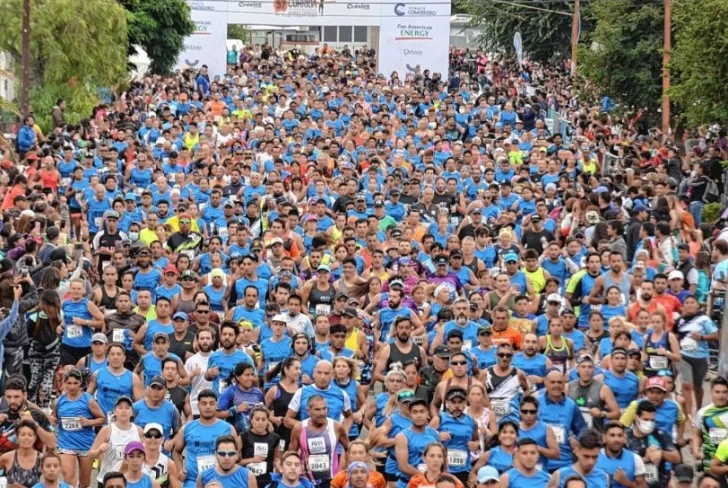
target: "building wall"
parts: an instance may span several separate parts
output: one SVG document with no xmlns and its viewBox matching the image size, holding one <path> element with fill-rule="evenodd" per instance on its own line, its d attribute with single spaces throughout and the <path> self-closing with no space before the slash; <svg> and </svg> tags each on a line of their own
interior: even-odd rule
<svg viewBox="0 0 728 488">
<path fill-rule="evenodd" d="M 13 74 L 14 68 L 12 60 L 9 54 L 3 51 L 0 51 L 0 98 L 11 101 L 14 101 L 16 97 L 16 88 L 19 88 Z"/>
</svg>

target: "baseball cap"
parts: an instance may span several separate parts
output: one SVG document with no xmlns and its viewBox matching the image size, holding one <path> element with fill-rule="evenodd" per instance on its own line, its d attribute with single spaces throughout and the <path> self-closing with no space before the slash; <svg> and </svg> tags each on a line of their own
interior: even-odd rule
<svg viewBox="0 0 728 488">
<path fill-rule="evenodd" d="M 129 396 L 125 395 L 121 395 L 115 400 L 114 405 L 115 406 L 116 406 L 123 402 L 127 402 L 130 406 L 134 404 L 132 400 Z"/>
<path fill-rule="evenodd" d="M 644 205 L 640 203 L 637 203 L 633 206 L 632 211 L 632 215 L 636 215 L 641 212 L 644 211 L 649 211 L 649 209 Z"/>
<path fill-rule="evenodd" d="M 692 466 L 685 464 L 679 464 L 674 468 L 675 475 L 677 482 L 690 483 L 694 480 L 694 471 Z"/>
<path fill-rule="evenodd" d="M 159 338 L 163 338 L 168 341 L 169 339 L 168 335 L 164 332 L 160 331 L 154 334 L 153 339 L 155 341 Z"/>
<path fill-rule="evenodd" d="M 65 264 L 68 264 L 69 260 L 67 254 L 65 250 L 61 248 L 56 248 L 51 252 L 49 260 L 52 262 L 57 260 L 61 261 Z"/>
<path fill-rule="evenodd" d="M 588 354 L 587 354 L 577 357 L 576 362 L 578 364 L 580 364 L 588 362 L 593 363 L 594 361 L 593 357 Z"/>
<path fill-rule="evenodd" d="M 276 244 L 280 244 L 282 245 L 284 244 L 283 239 L 279 237 L 275 237 L 269 242 L 268 247 L 271 247 Z"/>
<path fill-rule="evenodd" d="M 406 403 L 412 402 L 415 398 L 415 394 L 412 390 L 406 389 L 404 389 L 399 391 L 397 395 L 397 399 L 399 402 Z"/>
<path fill-rule="evenodd" d="M 173 320 L 181 319 L 186 321 L 187 319 L 188 321 L 188 315 L 184 312 L 176 312 L 173 316 Z"/>
<path fill-rule="evenodd" d="M 277 322 L 288 323 L 284 314 L 277 314 L 272 318 L 272 322 Z"/>
<path fill-rule="evenodd" d="M 467 398 L 467 393 L 463 388 L 457 387 L 452 387 L 447 391 L 446 396 L 446 400 L 452 400 L 456 398 L 468 399 Z"/>
<path fill-rule="evenodd" d="M 145 449 L 143 444 L 141 442 L 137 441 L 130 441 L 126 446 L 124 451 L 125 455 L 131 454 L 132 452 L 139 451 L 143 453 L 145 453 Z"/>
<path fill-rule="evenodd" d="M 448 258 L 442 255 L 438 255 L 434 260 L 434 263 L 437 265 L 447 265 L 448 263 Z"/>
<path fill-rule="evenodd" d="M 163 377 L 159 376 L 154 376 L 150 381 L 149 386 L 153 386 L 156 385 L 161 386 L 166 388 L 166 382 Z"/>
<path fill-rule="evenodd" d="M 190 270 L 186 270 L 182 272 L 181 277 L 183 279 L 187 277 L 191 277 L 196 279 L 196 275 L 195 275 L 194 271 Z"/>
<path fill-rule="evenodd" d="M 58 237 L 60 233 L 58 228 L 54 226 L 51 226 L 47 228 L 46 232 L 46 236 L 49 241 Z"/>
<path fill-rule="evenodd" d="M 620 354 L 626 356 L 627 356 L 627 351 L 625 348 L 619 347 L 615 347 L 617 348 L 613 348 L 611 352 L 611 356 L 613 357 L 618 354 Z"/>
<path fill-rule="evenodd" d="M 126 193 L 124 199 L 127 201 L 136 201 L 137 199 L 135 194 L 131 192 L 127 192 L 129 193 Z"/>
<path fill-rule="evenodd" d="M 228 207 L 233 208 L 235 207 L 235 203 L 231 200 L 227 200 L 224 204 L 224 207 Z"/>
<path fill-rule="evenodd" d="M 555 293 L 553 293 L 548 295 L 546 299 L 547 303 L 562 303 L 562 298 L 559 294 Z"/>
<path fill-rule="evenodd" d="M 492 330 L 491 326 L 487 325 L 486 325 L 479 327 L 477 334 L 478 336 L 483 335 L 490 335 L 492 334 Z"/>
<path fill-rule="evenodd" d="M 168 264 L 164 269 L 164 273 L 165 275 L 169 273 L 174 273 L 175 275 L 179 275 L 179 272 L 176 266 L 172 264 Z"/>
<path fill-rule="evenodd" d="M 449 358 L 451 354 L 451 352 L 448 346 L 442 345 L 440 345 L 435 348 L 434 352 L 435 356 L 437 356 L 443 358 Z"/>
<path fill-rule="evenodd" d="M 107 219 L 112 218 L 119 219 L 119 213 L 113 210 L 110 210 L 106 212 L 105 217 Z"/>
<path fill-rule="evenodd" d="M 490 481 L 499 481 L 500 477 L 498 471 L 494 467 L 490 466 L 483 466 L 478 470 L 477 475 L 477 483 L 482 484 L 486 483 Z"/>
<path fill-rule="evenodd" d="M 316 270 L 319 271 L 323 271 L 329 273 L 330 273 L 330 268 L 328 265 L 324 265 L 322 264 L 318 266 Z"/>
<path fill-rule="evenodd" d="M 164 431 L 164 430 L 161 424 L 155 422 L 151 422 L 151 423 L 146 424 L 143 431 L 145 435 L 146 434 L 152 430 L 157 430 L 161 435 Z"/>
<path fill-rule="evenodd" d="M 504 256 L 504 260 L 506 263 L 511 262 L 518 262 L 519 260 L 517 254 L 513 253 L 508 253 Z"/>
<path fill-rule="evenodd" d="M 566 308 L 568 309 L 563 310 L 561 313 L 562 316 L 566 315 L 575 316 L 575 312 L 573 310 Z"/>
<path fill-rule="evenodd" d="M 670 272 L 668 276 L 668 280 L 679 279 L 684 279 L 684 276 L 682 272 L 678 270 L 674 270 Z"/>
<path fill-rule="evenodd" d="M 348 307 L 343 311 L 343 315 L 344 315 L 352 317 L 356 317 L 358 315 L 356 309 L 355 309 L 352 307 Z"/>
<path fill-rule="evenodd" d="M 108 340 L 107 336 L 102 333 L 94 333 L 92 337 L 92 343 L 96 342 L 100 342 L 104 344 L 108 344 Z"/>
<path fill-rule="evenodd" d="M 653 389 L 654 388 L 659 389 L 665 392 L 667 391 L 663 379 L 659 377 L 653 377 L 648 379 L 647 384 L 646 382 L 645 390 Z"/>
<path fill-rule="evenodd" d="M 335 296 L 335 300 L 338 300 L 342 298 L 346 298 L 348 301 L 349 295 L 343 292 L 338 292 Z"/>
<path fill-rule="evenodd" d="M 531 217 L 531 221 L 532 223 L 541 222 L 541 218 L 540 216 L 536 214 Z"/>
</svg>

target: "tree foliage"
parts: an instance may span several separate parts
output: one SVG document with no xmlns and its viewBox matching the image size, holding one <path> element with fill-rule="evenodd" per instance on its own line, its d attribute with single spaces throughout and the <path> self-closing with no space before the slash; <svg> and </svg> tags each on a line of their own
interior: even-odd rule
<svg viewBox="0 0 728 488">
<path fill-rule="evenodd" d="M 233 24 L 229 24 L 228 27 L 227 39 L 238 39 L 244 42 L 248 42 L 250 35 L 250 31 L 247 27 L 243 25 Z"/>
<path fill-rule="evenodd" d="M 728 3 L 724 0 L 678 0 L 674 6 L 675 49 L 673 49 L 671 67 L 673 75 L 673 87 L 671 93 L 673 100 L 679 104 L 682 116 L 689 125 L 694 126 L 706 123 L 724 122 L 728 121 L 728 56 Z"/>
<path fill-rule="evenodd" d="M 513 52 L 513 37 L 516 32 L 521 32 L 524 51 L 529 59 L 537 61 L 545 61 L 570 57 L 572 16 L 573 12 L 573 2 L 557 2 L 534 5 L 525 5 L 529 2 L 515 0 L 509 3 L 492 0 L 455 0 L 457 9 L 470 15 L 474 23 L 482 29 L 482 34 L 479 39 L 483 48 L 489 51 L 506 53 Z"/>
<path fill-rule="evenodd" d="M 42 128 L 57 97 L 62 96 L 66 99 L 68 107 L 66 113 L 69 120 L 88 115 L 97 98 L 96 94 L 99 87 L 112 87 L 126 80 L 126 64 L 127 24 L 125 10 L 115 0 L 31 0 L 31 41 L 30 46 L 31 94 L 30 103 Z M 12 57 L 16 68 L 16 73 L 20 78 L 21 49 L 22 0 L 0 0 L 0 49 L 7 51 Z"/>
<path fill-rule="evenodd" d="M 128 0 L 121 3 L 129 12 L 129 55 L 136 54 L 135 46 L 141 46 L 145 51 L 151 60 L 150 71 L 155 74 L 167 74 L 172 71 L 184 46 L 184 39 L 193 33 L 195 26 L 191 18 L 191 11 L 189 5 L 183 0 Z"/>
<path fill-rule="evenodd" d="M 660 105 L 661 89 L 663 29 L 663 13 L 661 4 L 635 2 L 631 0 L 594 0 L 590 5 L 590 16 L 595 25 L 593 31 L 587 34 L 585 41 L 579 48 L 579 74 L 599 87 L 603 93 L 622 103 L 630 106 L 647 108 L 653 116 Z"/>
</svg>

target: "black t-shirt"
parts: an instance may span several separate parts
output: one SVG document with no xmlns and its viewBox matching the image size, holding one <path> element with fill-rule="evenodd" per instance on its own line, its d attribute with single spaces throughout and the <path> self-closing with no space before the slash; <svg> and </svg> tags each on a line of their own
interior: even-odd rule
<svg viewBox="0 0 728 488">
<path fill-rule="evenodd" d="M 241 437 L 242 443 L 242 459 L 247 459 L 255 457 L 257 455 L 261 456 L 266 460 L 265 463 L 258 463 L 248 464 L 246 467 L 256 475 L 257 482 L 260 486 L 264 486 L 269 483 L 271 479 L 270 474 L 273 470 L 273 463 L 275 450 L 280 449 L 280 443 L 281 437 L 275 433 L 268 433 L 262 436 L 249 431 Z"/>
<path fill-rule="evenodd" d="M 342 195 L 335 201 L 332 210 L 336 213 L 345 213 L 348 204 L 354 200 L 350 196 L 346 195 Z"/>
<path fill-rule="evenodd" d="M 188 391 L 178 385 L 169 389 L 165 395 L 165 400 L 168 400 L 173 403 L 179 414 L 182 415 L 184 411 L 185 400 L 189 394 Z"/>
<path fill-rule="evenodd" d="M 641 437 L 636 437 L 632 428 L 625 431 L 627 449 L 642 457 L 644 456 L 649 446 L 657 443 L 659 448 L 663 451 L 668 451 L 677 450 L 673 442 L 671 436 L 662 430 L 656 428 L 649 436 Z M 647 487 L 654 488 L 667 486 L 670 479 L 670 471 L 666 469 L 664 460 L 657 466 L 645 462 Z M 657 470 L 657 478 L 655 478 L 654 473 L 655 467 Z"/>
<path fill-rule="evenodd" d="M 170 342 L 169 352 L 174 354 L 178 356 L 184 363 L 187 357 L 185 353 L 189 352 L 194 355 L 193 342 L 196 336 L 193 332 L 188 330 L 185 336 L 182 340 L 177 340 L 174 334 L 175 333 L 169 334 Z"/>
<path fill-rule="evenodd" d="M 541 255 L 549 242 L 555 240 L 554 235 L 549 231 L 542 229 L 539 233 L 532 230 L 525 231 L 522 238 L 522 242 L 526 249 L 534 249 Z"/>
<path fill-rule="evenodd" d="M 17 412 L 12 412 L 9 407 L 4 397 L 0 401 L 0 414 L 8 415 L 6 420 L 0 424 L 0 454 L 4 454 L 18 448 L 16 434 L 16 426 L 17 422 L 26 411 L 29 411 L 34 421 L 44 430 L 48 432 L 53 431 L 50 421 L 43 411 L 33 408 L 26 404 L 26 408 L 22 408 Z M 43 445 L 38 438 L 35 446 L 39 451 L 43 449 Z"/>
</svg>

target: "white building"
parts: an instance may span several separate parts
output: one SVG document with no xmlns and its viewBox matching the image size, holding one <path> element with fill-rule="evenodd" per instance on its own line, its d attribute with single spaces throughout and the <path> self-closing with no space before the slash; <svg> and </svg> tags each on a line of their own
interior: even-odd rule
<svg viewBox="0 0 728 488">
<path fill-rule="evenodd" d="M 14 74 L 14 68 L 11 56 L 6 51 L 0 51 L 0 98 L 10 101 L 14 101 L 16 97 L 17 80 Z"/>
</svg>

